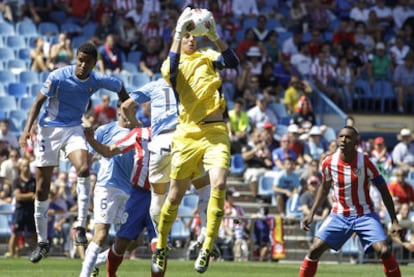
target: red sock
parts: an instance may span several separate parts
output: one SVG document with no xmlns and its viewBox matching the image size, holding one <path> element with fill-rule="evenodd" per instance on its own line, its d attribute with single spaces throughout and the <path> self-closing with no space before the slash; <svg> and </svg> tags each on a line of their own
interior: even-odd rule
<svg viewBox="0 0 414 277">
<path fill-rule="evenodd" d="M 299 271 L 299 277 L 311 277 L 315 276 L 317 269 L 318 264 L 318 260 L 311 260 L 307 257 L 305 257 Z"/>
<path fill-rule="evenodd" d="M 393 255 L 391 254 L 388 258 L 382 259 L 382 260 L 384 267 L 384 272 L 387 277 L 401 277 L 401 273 L 399 267 L 399 266 Z"/>
<path fill-rule="evenodd" d="M 107 269 L 107 277 L 116 277 L 116 272 L 120 264 L 122 263 L 123 259 L 123 255 L 120 256 L 115 254 L 113 251 L 113 246 L 111 246 L 108 254 Z"/>
</svg>

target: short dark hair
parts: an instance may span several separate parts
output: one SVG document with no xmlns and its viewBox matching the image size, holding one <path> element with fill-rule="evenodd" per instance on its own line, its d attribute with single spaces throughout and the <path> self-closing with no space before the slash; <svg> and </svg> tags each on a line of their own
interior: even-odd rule
<svg viewBox="0 0 414 277">
<path fill-rule="evenodd" d="M 96 47 L 91 43 L 90 42 L 86 42 L 80 46 L 79 47 L 77 52 L 79 53 L 81 52 L 91 56 L 95 58 L 96 61 L 98 56 Z"/>
<path fill-rule="evenodd" d="M 346 129 L 350 129 L 354 132 L 357 137 L 359 137 L 359 134 L 360 136 L 358 129 L 353 126 L 347 125 L 343 127 Z"/>
</svg>

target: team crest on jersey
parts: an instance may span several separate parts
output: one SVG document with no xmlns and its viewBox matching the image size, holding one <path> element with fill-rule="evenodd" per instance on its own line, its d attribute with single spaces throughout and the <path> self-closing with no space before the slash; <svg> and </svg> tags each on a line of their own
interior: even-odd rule
<svg viewBox="0 0 414 277">
<path fill-rule="evenodd" d="M 89 87 L 88 90 L 89 93 L 92 93 L 93 92 L 93 88 L 91 87 Z"/>
<path fill-rule="evenodd" d="M 48 79 L 45 83 L 45 88 L 46 86 L 47 90 L 50 90 L 51 86 L 51 83 Z"/>
<path fill-rule="evenodd" d="M 353 172 L 355 176 L 359 176 L 361 173 L 361 169 L 359 168 L 355 168 L 354 167 Z"/>
<path fill-rule="evenodd" d="M 127 222 L 128 217 L 128 213 L 126 212 L 125 211 L 122 215 L 121 220 L 122 221 L 119 223 L 124 224 Z"/>
</svg>

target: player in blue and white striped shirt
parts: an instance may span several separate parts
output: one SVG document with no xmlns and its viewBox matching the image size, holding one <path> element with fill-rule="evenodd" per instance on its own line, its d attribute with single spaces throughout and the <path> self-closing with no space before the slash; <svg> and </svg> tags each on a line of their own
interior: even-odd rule
<svg viewBox="0 0 414 277">
<path fill-rule="evenodd" d="M 75 239 L 78 244 L 87 244 L 85 230 L 89 200 L 90 183 L 87 144 L 84 136 L 82 124 L 82 116 L 86 110 L 91 95 L 102 88 L 118 93 L 118 98 L 123 101 L 129 98 L 121 81 L 115 78 L 93 71 L 97 61 L 97 51 L 94 45 L 86 43 L 78 48 L 75 65 L 66 66 L 51 72 L 42 87 L 30 110 L 25 127 L 19 140 L 20 146 L 24 149 L 31 128 L 40 113 L 35 151 L 36 161 L 36 183 L 35 218 L 38 241 L 38 246 L 32 253 L 30 257 L 31 262 L 36 263 L 48 254 L 49 248 L 47 237 L 47 212 L 49 205 L 48 197 L 52 175 L 54 167 L 58 165 L 59 153 L 61 149 L 76 169 L 77 174 L 78 210 L 78 224 L 76 231 Z M 44 108 L 41 113 L 42 105 Z"/>
</svg>

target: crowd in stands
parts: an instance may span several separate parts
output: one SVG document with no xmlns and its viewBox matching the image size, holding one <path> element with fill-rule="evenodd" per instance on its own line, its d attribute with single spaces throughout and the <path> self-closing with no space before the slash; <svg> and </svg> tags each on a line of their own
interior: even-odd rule
<svg viewBox="0 0 414 277">
<path fill-rule="evenodd" d="M 383 105 L 379 111 L 369 103 L 384 98 L 393 100 L 391 109 L 400 113 L 414 112 L 414 31 L 414 2 L 407 0 L 325 0 L 291 1 L 263 0 L 167 1 L 147 0 L 125 1 L 72 0 L 68 1 L 16 1 L 0 3 L 0 81 L 0 115 L 0 176 L 1 180 L 0 203 L 12 203 L 23 163 L 29 160 L 33 173 L 34 149 L 19 149 L 17 142 L 29 105 L 38 92 L 47 74 L 57 68 L 73 63 L 77 46 L 86 41 L 94 43 L 99 50 L 98 70 L 105 74 L 112 74 L 122 80 L 129 91 L 160 77 L 160 66 L 167 55 L 175 22 L 181 10 L 187 5 L 211 10 L 215 16 L 218 32 L 235 50 L 241 62 L 238 70 L 228 69 L 220 72 L 223 81 L 222 92 L 227 102 L 229 132 L 233 156 L 241 157 L 245 166 L 244 181 L 256 199 L 276 206 L 279 215 L 300 217 L 308 212 L 321 177 L 318 171 L 321 160 L 336 149 L 334 127 L 317 124 L 311 96 L 317 90 L 325 94 L 345 112 L 385 112 Z M 407 204 L 411 209 L 414 205 L 414 191 L 404 180 L 414 171 L 414 149 L 411 130 L 403 129 L 399 132 L 400 142 L 388 150 L 382 137 L 362 142 L 361 147 L 377 164 L 388 181 L 397 208 Z M 62 160 L 61 167 L 57 168 L 51 194 L 54 212 L 50 212 L 52 234 L 63 239 L 65 252 L 69 251 L 68 239 L 70 227 L 65 213 L 76 210 L 76 178 L 71 178 L 70 164 Z M 116 119 L 116 99 L 104 90 L 92 97 L 91 106 L 84 118 L 87 124 L 97 126 Z M 246 256 L 243 230 L 249 229 L 251 222 L 240 220 L 230 220 L 224 223 L 222 240 L 230 237 L 236 247 L 233 255 L 236 260 L 244 261 Z M 270 242 L 258 238 L 264 227 L 273 225 L 267 219 L 268 211 L 261 211 L 255 237 L 260 248 L 258 256 L 262 260 L 268 255 Z M 233 206 L 231 198 L 238 196 L 232 191 L 228 196 L 228 216 L 245 216 L 244 212 Z M 150 111 L 148 104 L 142 104 L 138 115 L 145 124 L 149 124 Z M 262 193 L 264 176 L 272 176 L 271 192 Z M 13 83 L 25 83 L 23 92 L 18 94 L 10 89 Z M 201 37 L 197 42 L 207 48 L 210 42 Z M 14 37 L 24 37 L 23 44 L 13 44 Z M 327 214 L 325 207 L 318 214 L 321 221 Z M 14 60 L 21 60 L 23 66 L 13 68 Z M 377 207 L 386 221 L 383 207 L 378 203 Z M 15 103 L 5 101 L 12 96 Z M 379 195 L 372 191 L 373 199 Z M 35 77 L 24 78 L 27 74 Z"/>
</svg>

